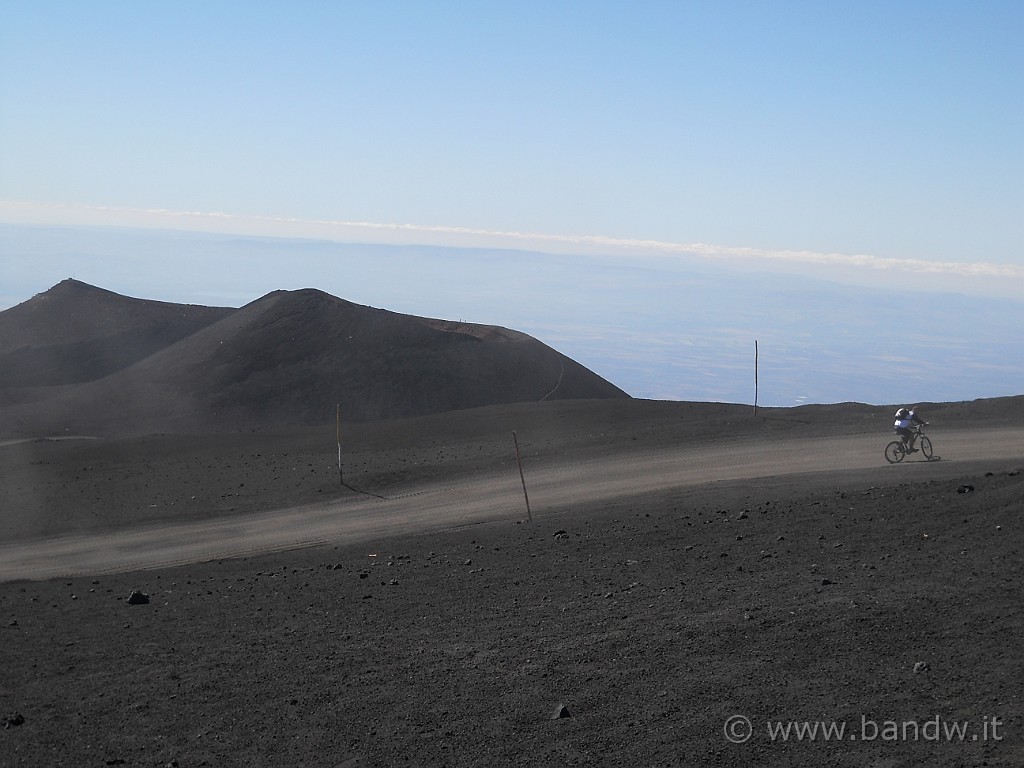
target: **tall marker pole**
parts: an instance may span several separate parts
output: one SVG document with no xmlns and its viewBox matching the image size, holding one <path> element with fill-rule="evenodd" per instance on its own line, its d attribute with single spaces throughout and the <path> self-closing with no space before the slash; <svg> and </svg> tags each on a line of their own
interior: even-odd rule
<svg viewBox="0 0 1024 768">
<path fill-rule="evenodd" d="M 755 386 L 754 409 L 754 417 L 756 418 L 757 414 L 758 400 L 758 359 L 759 355 L 758 350 L 758 341 L 755 339 Z"/>
</svg>

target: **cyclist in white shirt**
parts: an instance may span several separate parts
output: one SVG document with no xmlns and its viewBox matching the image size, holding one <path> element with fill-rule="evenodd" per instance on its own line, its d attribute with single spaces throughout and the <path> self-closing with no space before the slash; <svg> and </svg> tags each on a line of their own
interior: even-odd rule
<svg viewBox="0 0 1024 768">
<path fill-rule="evenodd" d="M 927 423 L 915 413 L 917 406 L 909 409 L 905 407 L 901 407 L 895 414 L 894 430 L 902 439 L 908 453 L 918 451 L 913 446 L 915 439 L 915 433 L 911 427 L 916 424 L 926 425 Z"/>
</svg>

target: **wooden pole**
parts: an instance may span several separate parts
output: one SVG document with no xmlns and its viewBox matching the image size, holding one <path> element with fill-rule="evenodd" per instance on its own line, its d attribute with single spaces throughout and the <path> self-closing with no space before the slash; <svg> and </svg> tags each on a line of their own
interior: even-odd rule
<svg viewBox="0 0 1024 768">
<path fill-rule="evenodd" d="M 532 515 L 523 470 L 519 446 L 515 429 L 512 431 L 518 468 L 522 484 L 528 517 L 528 521 L 532 521 Z"/>
<path fill-rule="evenodd" d="M 336 409 L 336 436 L 338 457 L 339 480 L 341 485 L 344 485 L 342 462 L 342 458 L 340 438 L 340 404 L 337 404 Z"/>
</svg>

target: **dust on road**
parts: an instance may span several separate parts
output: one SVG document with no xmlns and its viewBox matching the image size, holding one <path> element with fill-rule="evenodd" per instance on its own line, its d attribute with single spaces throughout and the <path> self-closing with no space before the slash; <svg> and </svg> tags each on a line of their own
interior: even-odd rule
<svg viewBox="0 0 1024 768">
<path fill-rule="evenodd" d="M 0 546 L 0 581 L 119 572 L 235 557 L 334 542 L 346 543 L 497 520 L 517 520 L 527 517 L 518 473 L 472 475 L 439 485 L 423 485 L 386 500 L 357 494 L 339 501 L 187 523 L 157 524 L 98 534 L 65 536 Z M 936 462 L 911 459 L 899 465 L 886 465 L 882 452 L 886 439 L 877 435 L 824 435 L 816 438 L 720 441 L 705 447 L 686 446 L 656 450 L 619 451 L 578 463 L 568 457 L 544 466 L 527 465 L 524 470 L 534 512 L 593 503 L 711 482 L 864 470 L 877 472 L 880 481 L 891 481 L 899 474 L 917 479 L 923 467 L 954 472 L 956 461 L 1024 458 L 1024 435 L 1016 429 L 954 430 L 935 439 Z"/>
</svg>

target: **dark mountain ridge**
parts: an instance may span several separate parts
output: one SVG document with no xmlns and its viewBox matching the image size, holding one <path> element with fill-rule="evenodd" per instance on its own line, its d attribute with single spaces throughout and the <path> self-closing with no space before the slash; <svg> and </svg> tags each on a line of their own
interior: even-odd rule
<svg viewBox="0 0 1024 768">
<path fill-rule="evenodd" d="M 0 404 L 0 429 L 5 434 L 124 434 L 150 432 L 231 431 L 306 425 L 331 421 L 338 404 L 346 421 L 407 417 L 487 405 L 555 399 L 629 398 L 626 393 L 562 354 L 526 334 L 504 328 L 415 317 L 354 304 L 317 290 L 275 291 L 239 309 L 207 308 L 131 299 L 69 280 L 0 315 L 0 361 L 5 369 Z M 72 317 L 89 319 L 71 330 Z"/>
<path fill-rule="evenodd" d="M 235 309 L 176 304 L 130 298 L 70 278 L 29 300 L 0 313 L 0 388 L 51 386 L 79 383 L 101 378 L 124 368 L 233 313 Z"/>
</svg>

